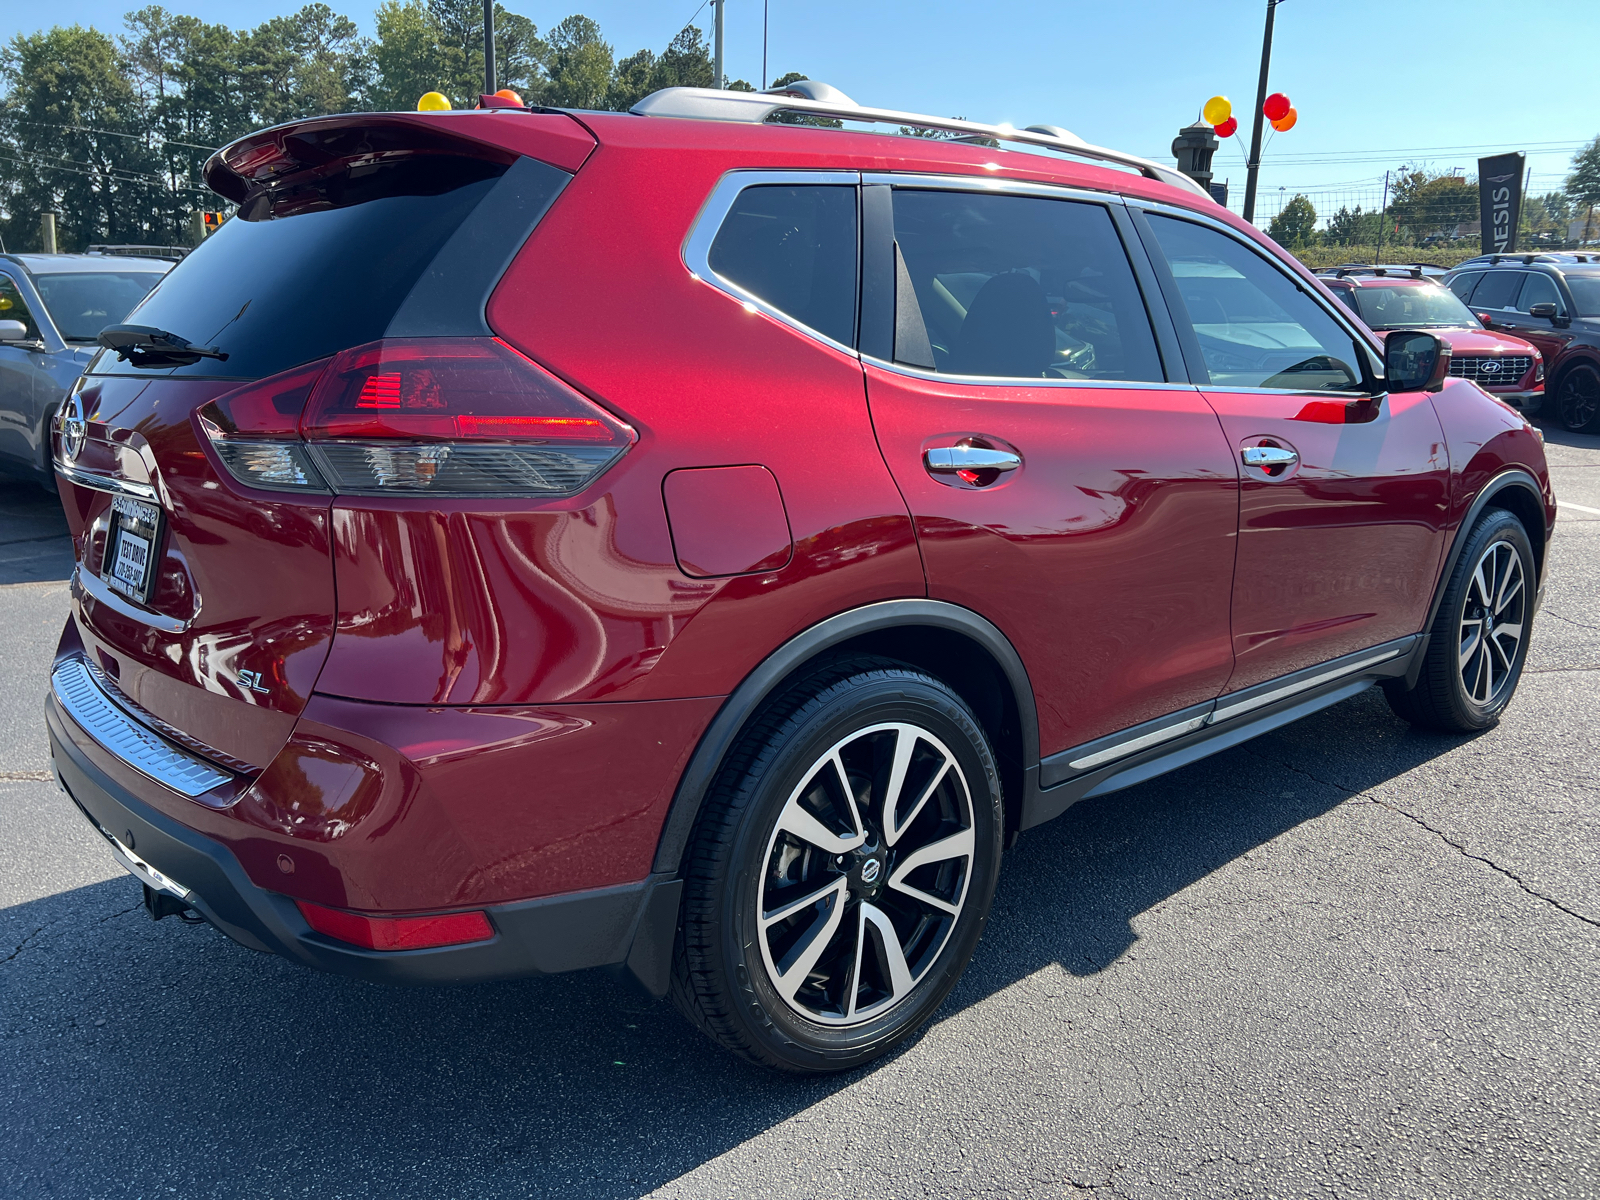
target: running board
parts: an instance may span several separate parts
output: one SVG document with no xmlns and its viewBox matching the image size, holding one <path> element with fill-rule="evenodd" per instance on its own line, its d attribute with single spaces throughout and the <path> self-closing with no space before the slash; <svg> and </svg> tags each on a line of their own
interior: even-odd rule
<svg viewBox="0 0 1600 1200">
<path fill-rule="evenodd" d="M 1362 692 L 1381 679 L 1404 676 L 1421 638 L 1414 635 L 1342 657 L 1148 722 L 1045 758 L 1039 766 L 1039 787 L 1029 789 L 1020 828 L 1027 829 L 1054 818 L 1079 800 L 1127 788 L 1239 744 Z"/>
</svg>

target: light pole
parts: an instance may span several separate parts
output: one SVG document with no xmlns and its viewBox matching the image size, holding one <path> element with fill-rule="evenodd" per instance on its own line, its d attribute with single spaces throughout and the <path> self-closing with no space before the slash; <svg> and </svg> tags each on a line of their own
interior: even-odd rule
<svg viewBox="0 0 1600 1200">
<path fill-rule="evenodd" d="M 1270 59 L 1276 6 L 1285 0 L 1267 0 L 1266 18 L 1257 94 L 1255 104 L 1250 152 L 1247 164 L 1247 181 L 1242 213 L 1244 221 L 1251 222 L 1254 217 L 1258 175 L 1260 166 L 1264 114 L 1263 109 L 1267 93 Z"/>
<path fill-rule="evenodd" d="M 726 87 L 726 80 L 724 70 L 724 9 L 726 0 L 710 0 L 714 14 L 714 72 L 713 87 L 720 90 Z"/>
</svg>

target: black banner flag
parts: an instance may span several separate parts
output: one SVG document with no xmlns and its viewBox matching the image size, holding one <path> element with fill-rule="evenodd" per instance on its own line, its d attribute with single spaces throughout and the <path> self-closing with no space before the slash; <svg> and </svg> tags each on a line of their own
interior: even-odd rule
<svg viewBox="0 0 1600 1200">
<path fill-rule="evenodd" d="M 1522 151 L 1478 159 L 1482 250 L 1486 254 L 1502 254 L 1515 252 L 1520 213 L 1525 156 Z"/>
</svg>

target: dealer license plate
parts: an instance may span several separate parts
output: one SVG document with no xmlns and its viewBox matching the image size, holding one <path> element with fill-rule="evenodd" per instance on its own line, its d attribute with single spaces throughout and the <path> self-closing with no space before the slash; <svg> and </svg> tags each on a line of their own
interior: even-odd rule
<svg viewBox="0 0 1600 1200">
<path fill-rule="evenodd" d="M 142 604 L 148 602 L 155 578 L 155 558 L 159 543 L 161 511 L 158 506 L 125 496 L 115 496 L 112 501 L 111 521 L 101 575 L 110 586 Z"/>
</svg>

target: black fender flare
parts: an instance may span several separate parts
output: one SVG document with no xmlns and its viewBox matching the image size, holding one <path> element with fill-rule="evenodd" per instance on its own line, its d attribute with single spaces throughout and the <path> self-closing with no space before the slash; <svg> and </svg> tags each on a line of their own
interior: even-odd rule
<svg viewBox="0 0 1600 1200">
<path fill-rule="evenodd" d="M 1524 467 L 1510 467 L 1494 475 L 1480 490 L 1458 525 L 1444 560 L 1421 633 L 1421 639 L 1413 652 L 1405 677 L 1405 687 L 1410 688 L 1416 685 L 1428 648 L 1434 623 L 1445 592 L 1468 536 L 1483 512 L 1500 496 L 1510 489 L 1520 489 L 1528 493 L 1543 513 L 1545 506 L 1544 493 L 1537 479 Z M 1542 531 L 1542 551 L 1536 568 L 1541 589 L 1545 574 L 1545 560 L 1548 555 L 1549 533 L 1548 529 Z"/>
<path fill-rule="evenodd" d="M 831 616 L 798 634 L 769 654 L 729 695 L 702 736 L 680 779 L 659 837 L 652 874 L 676 874 L 702 804 L 726 756 L 745 725 L 780 684 L 804 663 L 836 646 L 868 634 L 900 627 L 933 627 L 962 634 L 985 649 L 999 665 L 1013 693 L 1023 742 L 1023 770 L 1030 781 L 1036 776 L 1039 759 L 1038 719 L 1033 690 L 1019 653 L 995 625 L 972 610 L 946 602 L 924 599 L 899 599 L 874 603 Z"/>
</svg>

